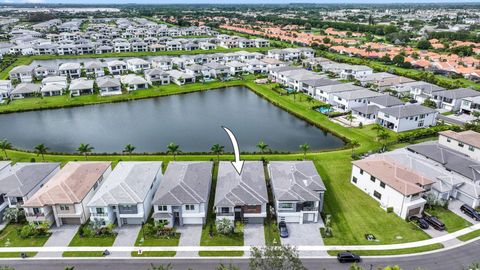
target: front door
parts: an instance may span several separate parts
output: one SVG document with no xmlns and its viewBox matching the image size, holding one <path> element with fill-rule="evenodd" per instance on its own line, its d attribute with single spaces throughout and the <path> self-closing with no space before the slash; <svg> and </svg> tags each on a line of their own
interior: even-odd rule
<svg viewBox="0 0 480 270">
<path fill-rule="evenodd" d="M 239 221 L 242 222 L 243 220 L 243 214 L 242 207 L 238 206 L 237 206 L 235 207 L 234 208 L 234 212 L 235 214 L 234 219 L 235 217 L 235 222 Z"/>
</svg>

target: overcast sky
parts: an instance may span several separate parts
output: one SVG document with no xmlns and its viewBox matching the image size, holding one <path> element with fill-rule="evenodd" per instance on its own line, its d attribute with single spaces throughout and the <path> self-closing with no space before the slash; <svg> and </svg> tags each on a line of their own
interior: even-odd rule
<svg viewBox="0 0 480 270">
<path fill-rule="evenodd" d="M 381 4 L 390 3 L 455 3 L 459 2 L 466 3 L 480 3 L 480 0 L 336 0 L 338 1 L 332 0 L 265 0 L 261 1 L 257 0 L 238 0 L 234 1 L 230 0 L 84 0 L 80 1 L 76 0 L 0 0 L 0 2 L 9 3 L 44 3 L 83 4 L 126 4 L 130 3 L 147 4 L 180 4 L 195 3 L 206 4 L 204 3 L 213 4 L 251 4 L 282 3 L 338 3 L 338 4 L 342 3 L 346 4 L 351 3 L 383 3 Z"/>
</svg>

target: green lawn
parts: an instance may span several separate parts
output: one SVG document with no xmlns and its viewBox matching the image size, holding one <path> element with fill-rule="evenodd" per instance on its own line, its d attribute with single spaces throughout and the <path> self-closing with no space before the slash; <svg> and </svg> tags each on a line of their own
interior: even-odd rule
<svg viewBox="0 0 480 270">
<path fill-rule="evenodd" d="M 266 245 L 280 245 L 281 243 L 280 237 L 277 225 L 276 223 L 269 222 L 265 222 L 264 227 L 264 232 Z"/>
<path fill-rule="evenodd" d="M 114 242 L 116 237 L 113 236 L 109 237 L 80 237 L 79 233 L 77 232 L 71 241 L 69 245 L 70 247 L 81 246 L 112 246 Z"/>
<path fill-rule="evenodd" d="M 131 252 L 131 256 L 134 257 L 173 257 L 176 255 L 176 251 L 143 251 L 142 254 L 138 254 L 138 252 Z"/>
<path fill-rule="evenodd" d="M 101 251 L 70 251 L 66 252 L 63 252 L 62 257 L 103 257 L 103 252 Z"/>
<path fill-rule="evenodd" d="M 463 218 L 457 215 L 451 211 L 443 208 L 441 207 L 436 207 L 432 209 L 425 209 L 425 212 L 437 217 L 444 223 L 448 232 L 454 232 L 470 226 L 473 224 L 469 222 Z"/>
<path fill-rule="evenodd" d="M 430 245 L 413 248 L 400 249 L 386 250 L 356 250 L 350 251 L 358 255 L 365 256 L 383 256 L 390 255 L 411 254 L 424 252 L 441 249 L 445 246 L 439 243 L 435 244 Z M 339 251 L 332 250 L 328 250 L 327 253 L 332 256 L 336 256 Z"/>
<path fill-rule="evenodd" d="M 476 230 L 462 236 L 459 236 L 458 239 L 462 241 L 467 241 L 477 237 L 480 237 L 480 230 Z"/>
<path fill-rule="evenodd" d="M 0 258 L 19 258 L 21 257 L 21 253 L 19 252 L 0 252 Z M 26 252 L 28 258 L 29 256 L 30 258 L 36 256 L 37 252 Z"/>
<path fill-rule="evenodd" d="M 0 247 L 39 247 L 43 246 L 48 239 L 48 236 L 42 237 L 21 238 L 17 231 L 21 229 L 23 225 L 9 224 L 1 231 L 0 236 Z M 6 243 L 9 242 L 9 244 Z"/>
<path fill-rule="evenodd" d="M 140 231 L 135 243 L 135 246 L 178 246 L 181 235 L 179 232 L 176 237 L 164 238 L 157 238 L 148 236 L 144 239 L 142 231 Z M 146 251 L 139 255 L 138 252 L 132 252 L 132 256 L 139 257 L 173 257 L 176 255 L 176 251 Z"/>
<path fill-rule="evenodd" d="M 204 257 L 236 257 L 243 256 L 245 252 L 241 251 L 199 251 L 199 256 Z"/>
</svg>

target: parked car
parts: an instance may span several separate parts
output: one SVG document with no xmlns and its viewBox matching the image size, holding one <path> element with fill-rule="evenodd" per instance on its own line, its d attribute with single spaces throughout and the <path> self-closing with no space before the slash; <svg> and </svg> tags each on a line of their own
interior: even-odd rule
<svg viewBox="0 0 480 270">
<path fill-rule="evenodd" d="M 356 262 L 357 263 L 361 261 L 361 260 L 360 256 L 350 252 L 346 251 L 347 252 L 341 252 L 337 254 L 337 258 L 340 263 Z"/>
<path fill-rule="evenodd" d="M 287 238 L 289 235 L 288 229 L 286 223 L 284 221 L 280 221 L 278 227 L 279 225 L 280 237 L 283 238 Z"/>
<path fill-rule="evenodd" d="M 427 229 L 429 228 L 429 224 L 424 218 L 416 216 L 412 216 L 408 218 L 410 219 L 409 220 L 413 222 L 418 225 L 421 229 Z"/>
<path fill-rule="evenodd" d="M 480 213 L 470 206 L 466 204 L 463 204 L 460 208 L 461 211 L 468 216 L 477 221 L 480 221 Z"/>
<path fill-rule="evenodd" d="M 427 214 L 425 214 L 425 212 L 423 217 L 429 224 L 431 226 L 435 229 L 441 231 L 446 230 L 446 228 L 445 224 L 436 217 L 431 215 Z"/>
</svg>

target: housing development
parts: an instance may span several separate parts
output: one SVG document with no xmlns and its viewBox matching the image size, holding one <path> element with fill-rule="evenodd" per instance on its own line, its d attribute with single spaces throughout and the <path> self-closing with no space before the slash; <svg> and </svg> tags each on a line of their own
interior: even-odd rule
<svg viewBox="0 0 480 270">
<path fill-rule="evenodd" d="M 111 3 L 42 3 L 1 3 L 0 8 L 0 269 L 215 269 L 222 270 L 385 269 L 479 269 L 480 232 L 480 3 L 381 3 L 319 3 L 203 4 Z"/>
</svg>

